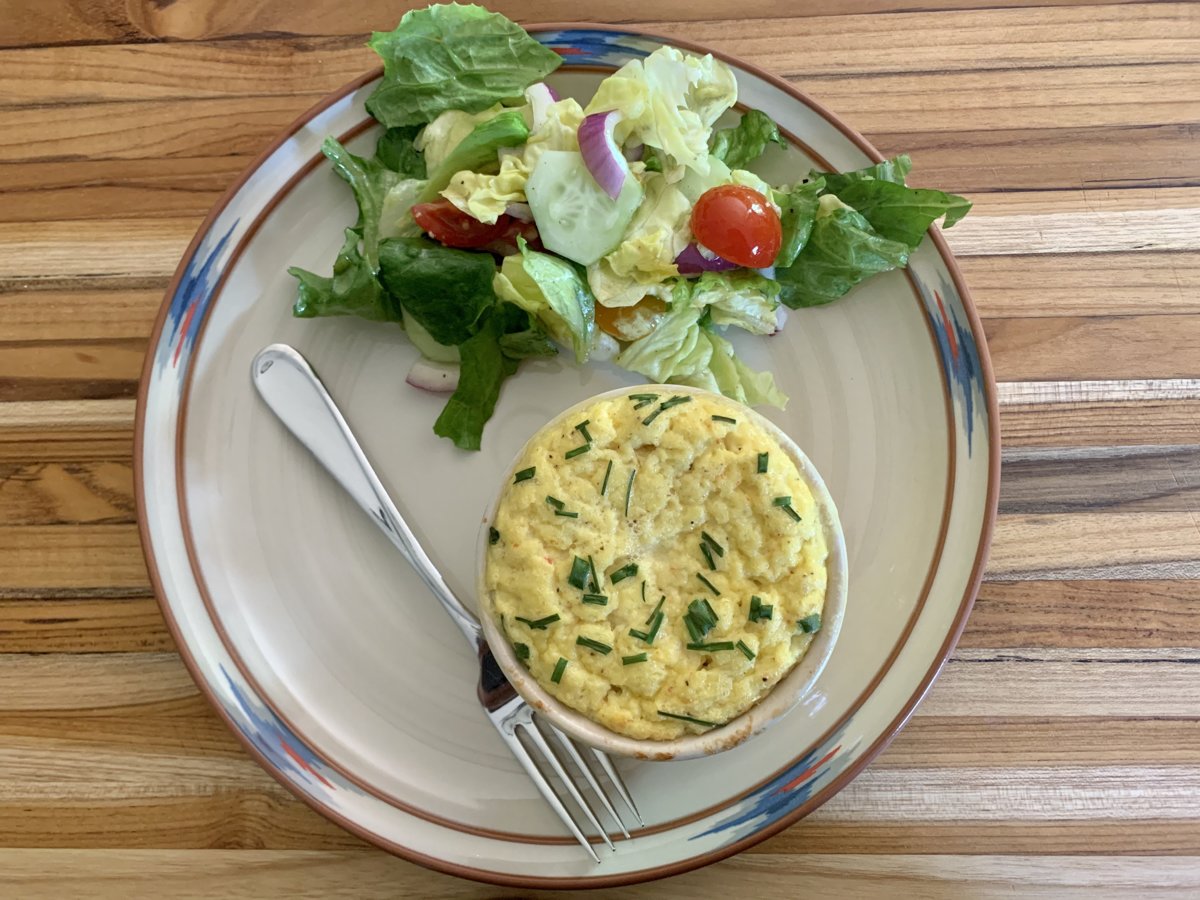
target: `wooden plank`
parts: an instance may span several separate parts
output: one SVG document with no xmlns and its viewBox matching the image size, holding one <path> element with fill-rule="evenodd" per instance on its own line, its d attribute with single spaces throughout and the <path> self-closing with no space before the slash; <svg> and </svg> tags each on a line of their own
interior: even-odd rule
<svg viewBox="0 0 1200 900">
<path fill-rule="evenodd" d="M 1001 216 L 969 216 L 944 234 L 955 255 L 971 256 L 982 255 L 1058 253 L 1113 253 L 1139 251 L 1192 251 L 1200 249 L 1197 229 L 1200 225 L 1200 209 L 1182 208 L 1162 208 L 1151 210 L 1100 212 L 1085 217 L 1072 212 L 1016 214 Z"/>
<path fill-rule="evenodd" d="M 151 597 L 125 597 L 87 600 L 44 598 L 25 600 L 0 600 L 0 653 L 60 653 L 167 652 L 175 649 L 156 600 Z"/>
<path fill-rule="evenodd" d="M 920 706 L 918 714 L 939 717 L 953 716 L 1030 718 L 1065 717 L 1108 717 L 1131 718 L 1162 717 L 1197 718 L 1193 698 L 1200 650 L 1189 648 L 1146 649 L 1047 649 L 1027 648 L 998 650 L 958 648 L 934 688 Z"/>
<path fill-rule="evenodd" d="M 145 593 L 148 589 L 148 580 L 136 526 L 129 524 L 103 525 L 0 526 L 0 599 L 21 599 L 52 594 L 77 598 L 125 596 L 130 593 Z"/>
<path fill-rule="evenodd" d="M 597 898 L 650 898 L 674 900 L 738 892 L 753 883 L 755 896 L 768 900 L 790 900 L 800 882 L 815 894 L 835 900 L 904 896 L 935 900 L 995 900 L 1014 897 L 1107 900 L 1114 898 L 1180 896 L 1198 885 L 1197 857 L 1126 856 L 1110 860 L 1088 855 L 1048 859 L 992 855 L 873 855 L 812 852 L 794 860 L 774 848 L 728 860 L 711 867 L 663 881 L 594 893 Z M 434 900 L 513 897 L 512 888 L 490 887 L 419 869 L 414 865 L 379 852 L 359 852 L 239 850 L 235 851 L 58 850 L 20 851 L 0 851 L 0 886 L 9 885 L 31 900 L 54 900 L 86 891 L 90 896 L 123 897 L 136 890 L 166 900 L 207 895 L 239 900 L 256 900 L 265 896 L 318 897 L 333 900 L 390 900 L 415 882 L 422 885 L 421 896 Z M 521 892 L 530 899 L 562 896 L 545 891 Z"/>
<path fill-rule="evenodd" d="M 0 343 L 0 401 L 35 401 L 109 399 L 136 396 L 146 345 L 145 339 L 100 339 L 81 342 L 72 340 Z"/>
<path fill-rule="evenodd" d="M 136 404 L 129 400 L 107 400 L 102 401 L 59 401 L 20 403 L 7 403 L 0 405 L 0 439 L 24 438 L 31 432 L 42 433 L 74 434 L 132 428 Z"/>
<path fill-rule="evenodd" d="M 960 262 L 965 279 L 981 315 L 987 319 L 1088 316 L 1179 316 L 1200 314 L 1200 256 L 1189 253 L 1129 253 L 1020 255 L 964 257 Z"/>
<path fill-rule="evenodd" d="M 1005 381 L 1085 380 L 1104 378 L 1190 378 L 1200 375 L 1200 354 L 1193 351 L 1200 346 L 1200 315 L 1138 315 L 1124 316 L 1005 318 L 984 321 L 988 345 L 998 379 Z"/>
<path fill-rule="evenodd" d="M 33 655 L 0 655 L 0 712 L 22 711 L 75 710 L 107 711 L 143 706 L 153 708 L 161 704 L 188 699 L 198 695 L 198 690 L 178 656 L 172 653 L 139 653 L 63 654 L 48 653 Z"/>
<path fill-rule="evenodd" d="M 134 505 L 132 471 L 128 463 L 103 461 L 88 463 L 36 463 L 24 464 L 0 463 L 0 526 L 80 524 L 132 524 L 134 520 Z"/>
<path fill-rule="evenodd" d="M 1200 646 L 1200 582 L 1193 580 L 1159 581 L 1019 581 L 983 583 L 959 648 L 1072 648 L 1080 650 L 1093 647 L 1164 648 Z"/>
<path fill-rule="evenodd" d="M 95 284 L 79 283 L 77 287 L 65 288 L 0 290 L 0 341 L 7 343 L 39 341 L 59 341 L 69 339 L 84 341 L 135 339 L 145 343 L 164 298 L 165 282 L 155 281 L 150 287 L 134 282 L 123 284 L 116 282 Z"/>
<path fill-rule="evenodd" d="M 1147 398 L 1140 400 L 1130 400 L 1078 402 L 1063 399 L 1052 402 L 1024 403 L 1005 403 L 1001 408 L 1002 443 L 1006 447 L 1045 447 L 1110 445 L 1114 444 L 1137 445 L 1167 443 L 1193 443 L 1200 439 L 1200 399 L 1167 400 Z"/>
<path fill-rule="evenodd" d="M 199 219 L 113 219 L 106 220 L 60 221 L 43 223 L 35 230 L 22 223 L 0 223 L 0 242 L 8 250 L 0 259 L 0 279 L 59 279 L 65 276 L 79 277 L 116 276 L 131 278 L 148 277 L 165 278 L 172 273 L 200 223 Z"/>
</svg>

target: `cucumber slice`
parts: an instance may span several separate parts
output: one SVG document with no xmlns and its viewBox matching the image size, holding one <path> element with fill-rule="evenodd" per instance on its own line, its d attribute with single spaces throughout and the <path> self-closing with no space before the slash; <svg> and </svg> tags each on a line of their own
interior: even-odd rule
<svg viewBox="0 0 1200 900">
<path fill-rule="evenodd" d="M 643 189 L 635 177 L 628 177 L 616 201 L 609 197 L 599 186 L 586 167 L 580 153 L 572 151 L 546 151 L 541 155 L 527 183 L 525 191 L 543 246 L 559 255 L 583 265 L 593 264 L 617 246 L 642 201 Z"/>
<path fill-rule="evenodd" d="M 414 316 L 405 315 L 403 324 L 408 337 L 421 354 L 427 359 L 441 363 L 458 363 L 460 359 L 460 352 L 458 347 L 444 345 L 436 341 Z"/>
</svg>

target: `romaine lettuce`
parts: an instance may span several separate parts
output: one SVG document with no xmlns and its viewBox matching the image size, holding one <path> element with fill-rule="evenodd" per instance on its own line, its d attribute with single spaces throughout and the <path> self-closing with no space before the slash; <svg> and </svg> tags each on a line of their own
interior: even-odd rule
<svg viewBox="0 0 1200 900">
<path fill-rule="evenodd" d="M 369 320 L 401 322 L 403 317 L 399 308 L 384 292 L 360 251 L 361 235 L 357 229 L 349 228 L 345 232 L 345 241 L 334 263 L 332 277 L 322 277 L 298 267 L 289 267 L 288 273 L 299 280 L 298 296 L 293 305 L 293 315 L 300 318 L 346 315 L 355 315 Z"/>
<path fill-rule="evenodd" d="M 401 179 L 399 174 L 374 158 L 368 160 L 355 156 L 331 136 L 326 138 L 322 146 L 322 153 L 333 162 L 334 169 L 352 188 L 359 210 L 359 218 L 357 226 L 362 236 L 362 255 L 373 272 L 379 270 L 378 247 L 380 237 L 379 230 L 383 212 L 384 197 Z"/>
<path fill-rule="evenodd" d="M 504 16 L 476 5 L 438 4 L 406 13 L 392 32 L 374 32 L 369 45 L 384 61 L 384 77 L 366 102 L 367 111 L 387 127 L 425 124 L 447 109 L 475 113 L 502 100 L 519 98 L 526 86 L 543 79 L 561 64 L 561 57 L 529 36 L 521 27 Z"/>
<path fill-rule="evenodd" d="M 406 317 L 415 317 L 439 344 L 458 345 L 471 338 L 484 314 L 496 303 L 492 283 L 495 266 L 490 254 L 448 248 L 424 238 L 386 239 L 380 246 L 380 280 L 388 292 L 400 303 Z"/>
<path fill-rule="evenodd" d="M 737 126 L 716 130 L 713 134 L 710 144 L 710 154 L 724 162 L 731 169 L 742 169 L 761 156 L 770 142 L 786 147 L 786 142 L 781 136 L 775 122 L 761 110 L 751 109 L 743 114 Z"/>
<path fill-rule="evenodd" d="M 807 243 L 809 239 L 819 206 L 819 198 L 825 187 L 824 178 L 816 176 L 795 185 L 789 190 L 775 192 L 774 199 L 779 203 L 782 229 L 782 243 L 774 264 L 778 268 L 790 266 Z"/>
<path fill-rule="evenodd" d="M 416 145 L 415 140 L 420 129 L 416 126 L 405 126 L 387 129 L 379 138 L 376 145 L 376 158 L 379 163 L 396 172 L 403 178 L 426 179 L 426 161 L 424 156 Z"/>
</svg>

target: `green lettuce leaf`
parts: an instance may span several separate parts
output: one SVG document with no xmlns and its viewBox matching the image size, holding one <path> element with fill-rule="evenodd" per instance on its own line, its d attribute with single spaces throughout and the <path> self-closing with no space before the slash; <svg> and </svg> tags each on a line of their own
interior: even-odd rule
<svg viewBox="0 0 1200 900">
<path fill-rule="evenodd" d="M 346 315 L 355 315 L 369 320 L 401 322 L 403 317 L 400 308 L 386 295 L 360 251 L 361 235 L 356 229 L 346 229 L 344 243 L 335 260 L 332 277 L 323 277 L 298 267 L 289 267 L 288 273 L 299 280 L 298 295 L 293 307 L 293 315 L 300 318 Z"/>
<path fill-rule="evenodd" d="M 379 265 L 378 255 L 379 231 L 385 195 L 401 180 L 400 174 L 373 158 L 368 160 L 358 157 L 351 153 L 330 135 L 323 143 L 321 152 L 332 161 L 335 170 L 352 188 L 359 210 L 359 218 L 357 226 L 362 236 L 362 254 L 372 271 L 378 271 Z"/>
<path fill-rule="evenodd" d="M 422 233 L 411 214 L 411 209 L 416 202 L 426 182 L 415 179 L 402 179 L 392 186 L 384 196 L 381 208 L 378 235 L 379 239 L 418 236 Z"/>
<path fill-rule="evenodd" d="M 822 173 L 814 171 L 810 175 L 810 179 L 825 177 L 828 192 L 839 194 L 846 185 L 863 180 L 885 181 L 903 185 L 912 167 L 911 158 L 904 153 L 893 158 L 861 169 L 843 173 Z"/>
<path fill-rule="evenodd" d="M 431 202 L 448 185 L 455 174 L 465 170 L 474 170 L 497 165 L 497 152 L 500 148 L 518 146 L 525 143 L 529 136 L 529 129 L 520 110 L 510 110 L 501 113 L 477 125 L 446 157 L 431 174 L 421 196 L 421 202 Z"/>
<path fill-rule="evenodd" d="M 414 145 L 415 138 L 420 129 L 417 125 L 388 128 L 379 138 L 376 145 L 376 159 L 383 165 L 405 178 L 426 179 L 426 166 L 423 154 Z"/>
<path fill-rule="evenodd" d="M 838 202 L 836 197 L 826 196 L 822 199 L 809 239 L 791 266 L 776 269 L 776 279 L 781 285 L 781 300 L 791 308 L 822 305 L 843 296 L 860 282 L 878 273 L 906 266 L 910 249 L 907 244 L 889 240 L 875 232 L 868 221 L 858 212 Z"/>
<path fill-rule="evenodd" d="M 839 200 L 857 210 L 871 225 L 877 233 L 890 240 L 901 242 L 916 250 L 933 222 L 944 216 L 943 228 L 950 228 L 970 210 L 971 202 L 962 197 L 936 190 L 911 188 L 888 181 L 864 179 L 845 184 L 835 193 Z"/>
<path fill-rule="evenodd" d="M 527 85 L 543 79 L 561 64 L 561 58 L 529 36 L 521 27 L 504 16 L 476 5 L 438 4 L 406 13 L 392 32 L 375 32 L 368 44 L 383 60 L 385 75 L 366 103 L 367 111 L 387 127 L 425 124 L 445 110 L 454 109 L 474 113 L 502 100 L 519 98 Z"/>
<path fill-rule="evenodd" d="M 544 327 L 554 339 L 573 349 L 577 362 L 585 362 L 591 347 L 594 333 L 595 299 L 575 264 L 556 256 L 531 250 L 523 239 L 519 239 L 520 253 L 505 257 L 493 284 L 496 295 L 523 309 Z"/>
<path fill-rule="evenodd" d="M 461 345 L 475 333 L 483 316 L 495 303 L 492 281 L 495 267 L 490 254 L 449 248 L 423 238 L 398 238 L 384 240 L 380 246 L 380 280 L 388 292 L 400 303 L 405 315 L 416 319 L 440 345 Z"/>
<path fill-rule="evenodd" d="M 735 326 L 755 334 L 773 334 L 776 330 L 776 311 L 779 305 L 780 287 L 778 283 L 750 270 L 739 269 L 726 272 L 707 272 L 692 281 L 682 283 L 690 285 L 689 303 L 707 310 L 708 320 L 713 326 Z"/>
<path fill-rule="evenodd" d="M 710 154 L 721 160 L 731 169 L 743 168 L 761 156 L 770 142 L 786 147 L 786 142 L 781 136 L 775 122 L 762 111 L 752 109 L 744 113 L 738 125 L 733 127 L 715 131 L 710 142 Z"/>
<path fill-rule="evenodd" d="M 789 398 L 776 386 L 772 372 L 756 372 L 737 357 L 731 344 L 721 336 L 710 331 L 704 331 L 713 350 L 709 365 L 709 369 L 720 393 L 748 405 L 770 404 L 784 410 Z"/>
<path fill-rule="evenodd" d="M 819 207 L 819 197 L 825 188 L 825 179 L 817 177 L 795 185 L 785 194 L 775 191 L 775 199 L 781 210 L 782 238 L 781 248 L 775 260 L 776 268 L 790 266 L 808 242 Z"/>
<path fill-rule="evenodd" d="M 521 358 L 553 354 L 554 348 L 543 336 L 539 345 L 536 325 L 523 310 L 509 303 L 499 303 L 486 313 L 477 332 L 460 346 L 461 359 L 459 385 L 434 424 L 434 433 L 452 441 L 463 450 L 480 450 L 483 427 L 492 415 L 504 380 L 516 372 Z"/>
</svg>

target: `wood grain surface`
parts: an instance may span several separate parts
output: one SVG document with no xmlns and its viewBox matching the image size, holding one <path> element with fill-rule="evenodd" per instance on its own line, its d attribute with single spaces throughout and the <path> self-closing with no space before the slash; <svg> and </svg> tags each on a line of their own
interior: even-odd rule
<svg viewBox="0 0 1200 900">
<path fill-rule="evenodd" d="M 704 870 L 610 896 L 676 898 L 710 895 L 938 898 L 1200 896 L 1200 4 L 1026 0 L 872 0 L 742 0 L 736 8 L 709 1 L 498 0 L 493 6 L 522 21 L 607 19 L 706 42 L 779 73 L 842 115 L 886 153 L 912 152 L 920 182 L 972 196 L 976 211 L 948 235 L 981 311 L 1000 384 L 1004 461 L 1000 516 L 987 579 L 958 650 L 914 719 L 882 756 L 816 815 L 742 855 Z M 408 3 L 259 0 L 0 0 L 0 897 L 496 897 L 520 895 L 428 872 L 371 848 L 304 807 L 248 758 L 199 695 L 179 660 L 153 598 L 137 539 L 131 465 L 134 398 L 146 341 L 169 276 L 207 209 L 273 135 L 316 100 L 373 65 L 365 34 L 392 26 Z"/>
</svg>

